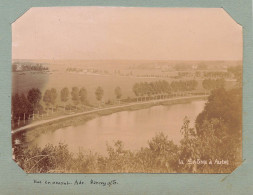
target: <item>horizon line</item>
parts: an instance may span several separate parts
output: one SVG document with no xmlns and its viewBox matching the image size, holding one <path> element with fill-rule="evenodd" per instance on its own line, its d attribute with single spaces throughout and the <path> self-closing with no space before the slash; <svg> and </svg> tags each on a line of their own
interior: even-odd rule
<svg viewBox="0 0 253 195">
<path fill-rule="evenodd" d="M 49 60 L 53 61 L 62 60 L 77 60 L 75 61 L 81 60 L 86 61 L 90 60 L 95 61 L 107 61 L 112 60 L 119 61 L 117 60 L 128 61 L 243 61 L 243 59 L 191 59 L 187 60 L 187 59 L 182 60 L 178 59 L 62 59 L 64 58 L 60 59 L 41 58 L 12 58 L 12 62 L 14 60 Z"/>
</svg>

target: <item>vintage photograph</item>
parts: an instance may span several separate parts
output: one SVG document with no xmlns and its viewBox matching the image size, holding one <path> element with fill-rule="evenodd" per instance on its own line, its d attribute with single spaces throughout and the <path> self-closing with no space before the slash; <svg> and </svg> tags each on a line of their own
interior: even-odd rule
<svg viewBox="0 0 253 195">
<path fill-rule="evenodd" d="M 95 7 L 32 7 L 12 24 L 12 97 L 11 124 L 13 160 L 27 173 L 232 173 L 242 162 L 242 88 L 243 42 L 242 28 L 223 8 L 188 8 L 120 7 Z"/>
</svg>

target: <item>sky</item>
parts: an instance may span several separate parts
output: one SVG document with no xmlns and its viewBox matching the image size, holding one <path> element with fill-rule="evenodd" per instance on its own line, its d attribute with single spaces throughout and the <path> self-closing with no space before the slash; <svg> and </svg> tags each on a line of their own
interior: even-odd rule
<svg viewBox="0 0 253 195">
<path fill-rule="evenodd" d="M 238 24 L 221 8 L 145 8 L 103 7 L 52 7 L 48 8 L 32 8 L 19 18 L 12 25 L 12 59 L 76 59 L 93 60 L 116 59 L 139 60 L 242 60 L 242 27 Z"/>
</svg>

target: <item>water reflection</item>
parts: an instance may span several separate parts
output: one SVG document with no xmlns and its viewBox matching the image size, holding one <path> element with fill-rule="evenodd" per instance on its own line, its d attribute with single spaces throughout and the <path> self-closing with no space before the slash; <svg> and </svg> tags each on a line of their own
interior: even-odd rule
<svg viewBox="0 0 253 195">
<path fill-rule="evenodd" d="M 126 149 L 135 150 L 147 146 L 147 142 L 159 132 L 163 132 L 176 143 L 178 143 L 182 137 L 180 131 L 185 115 L 191 120 L 191 124 L 192 126 L 197 116 L 204 108 L 205 101 L 192 101 L 191 103 L 179 104 L 167 106 L 156 106 L 145 109 L 133 111 L 125 111 L 105 116 L 101 116 L 86 122 L 85 124 L 73 128 L 73 126 L 56 130 L 56 131 L 43 134 L 35 139 L 32 144 L 32 145 L 36 144 L 41 147 L 42 147 L 49 143 L 56 145 L 60 142 L 68 144 L 69 148 L 72 152 L 78 152 L 80 148 L 87 151 L 90 150 L 102 154 L 106 154 L 106 144 L 107 142 L 111 144 L 117 140 L 122 140 Z"/>
</svg>

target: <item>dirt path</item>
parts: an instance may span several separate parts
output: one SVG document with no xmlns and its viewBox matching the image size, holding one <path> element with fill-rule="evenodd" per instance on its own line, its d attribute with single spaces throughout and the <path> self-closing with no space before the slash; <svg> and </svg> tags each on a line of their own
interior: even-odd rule
<svg viewBox="0 0 253 195">
<path fill-rule="evenodd" d="M 208 95 L 199 95 L 197 96 L 192 96 L 184 97 L 172 98 L 168 99 L 154 100 L 142 102 L 137 102 L 124 105 L 115 106 L 111 107 L 97 109 L 90 111 L 86 111 L 84 112 L 67 115 L 62 116 L 51 119 L 38 121 L 33 123 L 19 128 L 12 131 L 12 134 L 14 134 L 25 130 L 31 128 L 35 127 L 48 123 L 59 120 L 77 116 L 83 115 L 100 112 L 101 111 L 109 110 L 117 108 L 124 108 L 136 105 L 140 105 L 149 104 L 153 102 L 155 103 L 159 102 L 163 102 L 177 100 L 185 100 L 189 99 L 196 98 L 208 97 Z"/>
</svg>

